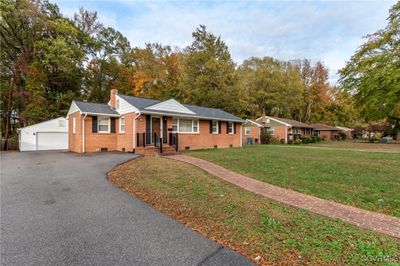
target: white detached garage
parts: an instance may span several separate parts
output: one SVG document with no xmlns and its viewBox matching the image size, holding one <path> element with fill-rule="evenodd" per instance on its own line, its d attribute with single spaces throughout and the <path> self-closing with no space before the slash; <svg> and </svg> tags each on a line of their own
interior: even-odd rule
<svg viewBox="0 0 400 266">
<path fill-rule="evenodd" d="M 50 150 L 64 150 L 68 149 L 68 127 L 67 118 L 60 117 L 55 119 L 43 122 L 22 128 L 18 129 L 19 131 L 19 147 L 20 151 Z"/>
</svg>

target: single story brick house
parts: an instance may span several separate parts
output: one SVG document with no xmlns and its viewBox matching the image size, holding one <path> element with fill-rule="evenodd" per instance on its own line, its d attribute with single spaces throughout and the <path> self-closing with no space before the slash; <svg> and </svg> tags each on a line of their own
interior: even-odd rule
<svg viewBox="0 0 400 266">
<path fill-rule="evenodd" d="M 291 119 L 282 118 L 270 116 L 262 116 L 255 121 L 262 124 L 264 124 L 268 131 L 274 137 L 279 140 L 283 139 L 285 143 L 288 143 L 288 140 L 293 140 L 298 139 L 304 136 L 309 136 L 313 134 L 313 126 Z"/>
<path fill-rule="evenodd" d="M 120 95 L 117 90 L 111 90 L 109 104 L 92 103 L 81 101 L 73 101 L 68 112 L 69 138 L 69 150 L 77 153 L 107 151 L 116 151 L 135 152 L 144 154 L 148 151 L 170 152 L 191 149 L 238 147 L 242 146 L 241 135 L 242 119 L 219 109 L 202 107 L 193 105 L 182 104 L 173 99 L 164 101 L 124 95 Z"/>
<path fill-rule="evenodd" d="M 318 123 L 316 124 L 312 124 L 314 131 L 314 135 L 319 137 L 323 139 L 324 140 L 336 140 L 338 135 L 339 129 L 335 127 L 330 126 L 325 124 Z"/>
</svg>

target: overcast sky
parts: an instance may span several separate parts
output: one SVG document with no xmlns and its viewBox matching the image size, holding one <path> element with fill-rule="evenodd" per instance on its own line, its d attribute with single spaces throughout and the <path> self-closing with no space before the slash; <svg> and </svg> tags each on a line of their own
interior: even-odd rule
<svg viewBox="0 0 400 266">
<path fill-rule="evenodd" d="M 182 48 L 190 44 L 192 40 L 191 34 L 200 23 L 207 26 L 208 30 L 221 37 L 227 44 L 234 60 L 239 64 L 245 59 L 254 56 L 270 56 L 281 60 L 309 58 L 315 61 L 320 59 L 329 67 L 331 83 L 335 83 L 337 79 L 337 70 L 341 68 L 359 46 L 365 41 L 362 37 L 385 27 L 389 8 L 397 1 L 325 1 L 321 2 L 311 1 L 257 1 L 253 2 L 241 1 L 172 1 L 139 1 L 117 0 L 112 1 L 56 0 L 57 4 L 64 15 L 71 17 L 82 5 L 85 9 L 97 11 L 101 22 L 106 26 L 110 26 L 122 32 L 128 39 L 132 46 L 142 46 L 147 42 L 159 42 L 165 45 L 177 46 Z"/>
</svg>

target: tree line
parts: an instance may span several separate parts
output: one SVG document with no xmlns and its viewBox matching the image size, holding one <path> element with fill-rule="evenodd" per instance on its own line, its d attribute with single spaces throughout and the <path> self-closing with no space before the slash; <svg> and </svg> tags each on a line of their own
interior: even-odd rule
<svg viewBox="0 0 400 266">
<path fill-rule="evenodd" d="M 1 40 L 1 115 L 2 135 L 6 138 L 16 133 L 14 128 L 65 115 L 73 99 L 78 99 L 104 103 L 108 101 L 110 90 L 114 88 L 124 94 L 161 99 L 174 98 L 180 102 L 222 109 L 244 118 L 257 118 L 264 111 L 270 115 L 294 119 L 308 123 L 320 122 L 335 125 L 353 126 L 369 119 L 386 119 L 389 115 L 370 116 L 372 102 L 364 103 L 357 95 L 364 94 L 361 89 L 364 81 L 357 80 L 355 65 L 357 60 L 369 56 L 367 51 L 353 58 L 342 72 L 341 86 L 331 86 L 328 81 L 328 70 L 322 61 L 313 62 L 308 59 L 284 61 L 268 57 L 251 57 L 238 65 L 233 60 L 226 44 L 221 38 L 208 31 L 205 25 L 198 26 L 192 34 L 192 42 L 188 47 L 180 48 L 151 42 L 142 47 L 132 46 L 123 34 L 113 28 L 104 26 L 99 20 L 96 12 L 80 8 L 72 19 L 63 16 L 57 6 L 45 0 L 36 1 L 22 0 L 5 0 L 0 2 L 1 12 L 0 32 Z M 393 104 L 398 107 L 399 63 L 399 59 L 391 66 L 385 65 L 385 72 L 390 66 L 394 72 L 392 79 L 397 83 L 385 89 L 396 94 L 389 108 L 392 120 Z M 398 4 L 396 4 L 394 19 L 398 23 Z M 391 82 L 387 80 L 381 84 L 377 90 Z M 395 49 L 398 53 L 398 38 Z M 382 59 L 382 64 L 388 60 Z"/>
</svg>

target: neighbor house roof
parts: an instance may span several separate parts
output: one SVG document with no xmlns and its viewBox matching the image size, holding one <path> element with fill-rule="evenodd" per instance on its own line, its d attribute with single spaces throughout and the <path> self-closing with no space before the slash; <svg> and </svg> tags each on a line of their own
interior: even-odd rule
<svg viewBox="0 0 400 266">
<path fill-rule="evenodd" d="M 274 120 L 278 122 L 280 122 L 288 126 L 304 128 L 312 128 L 312 126 L 302 122 L 291 119 L 282 118 L 270 116 L 266 116 L 266 118 L 268 118 Z M 257 119 L 257 121 L 261 121 L 262 117 L 261 117 Z"/>
<path fill-rule="evenodd" d="M 345 127 L 339 126 L 335 126 L 336 128 L 342 131 L 353 131 L 353 129 Z"/>
<path fill-rule="evenodd" d="M 314 124 L 310 125 L 316 130 L 321 131 L 337 131 L 338 129 L 338 128 L 330 126 L 325 124 L 317 123 L 318 124 Z"/>
<path fill-rule="evenodd" d="M 99 114 L 114 115 L 118 116 L 120 114 L 108 105 L 107 104 L 93 103 L 81 101 L 75 101 L 77 100 L 73 101 L 82 113 Z"/>
<path fill-rule="evenodd" d="M 139 97 L 117 94 L 123 99 L 143 113 L 160 113 L 168 115 L 178 115 L 194 117 L 203 118 L 215 119 L 238 122 L 244 122 L 244 120 L 220 109 L 204 107 L 194 105 L 182 104 L 172 99 L 164 101 Z"/>
</svg>

